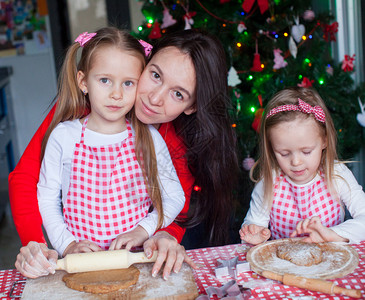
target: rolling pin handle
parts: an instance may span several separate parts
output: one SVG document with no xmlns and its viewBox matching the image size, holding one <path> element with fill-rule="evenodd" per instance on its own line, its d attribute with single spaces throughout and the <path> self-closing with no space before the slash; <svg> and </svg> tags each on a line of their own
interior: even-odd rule
<svg viewBox="0 0 365 300">
<path fill-rule="evenodd" d="M 361 290 L 352 289 L 348 289 L 340 287 L 336 285 L 334 285 L 333 289 L 333 293 L 338 294 L 340 294 L 348 296 L 354 298 L 358 298 L 359 300 L 362 296 Z"/>
<path fill-rule="evenodd" d="M 281 275 L 277 273 L 265 270 L 260 274 L 269 279 L 280 281 L 286 285 L 293 286 L 319 292 L 331 294 L 340 294 L 360 299 L 362 296 L 361 290 L 343 288 L 338 286 L 333 282 L 320 279 L 309 278 L 288 274 Z"/>
<path fill-rule="evenodd" d="M 62 259 L 58 259 L 57 261 L 55 270 L 66 270 L 65 260 L 64 258 Z"/>
<path fill-rule="evenodd" d="M 157 258 L 158 251 L 154 251 L 152 256 L 151 258 L 147 258 L 147 256 L 143 253 L 145 252 L 138 252 L 132 253 L 134 252 L 129 252 L 130 264 L 139 263 L 155 262 Z"/>
</svg>

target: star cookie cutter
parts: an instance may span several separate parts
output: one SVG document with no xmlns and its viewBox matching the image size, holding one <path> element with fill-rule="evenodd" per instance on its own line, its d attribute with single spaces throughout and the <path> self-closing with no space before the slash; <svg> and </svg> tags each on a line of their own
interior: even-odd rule
<svg viewBox="0 0 365 300">
<path fill-rule="evenodd" d="M 224 276 L 230 276 L 235 279 L 237 279 L 238 274 L 244 272 L 250 271 L 250 266 L 248 262 L 239 262 L 238 260 L 238 256 L 228 260 L 217 259 L 218 265 L 215 269 L 215 275 L 218 279 Z"/>
</svg>

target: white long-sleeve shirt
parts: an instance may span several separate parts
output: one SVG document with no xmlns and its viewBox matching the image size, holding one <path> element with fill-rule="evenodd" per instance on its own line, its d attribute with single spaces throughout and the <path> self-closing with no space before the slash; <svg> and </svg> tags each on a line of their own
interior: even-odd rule
<svg viewBox="0 0 365 300">
<path fill-rule="evenodd" d="M 349 212 L 352 218 L 345 221 L 345 213 L 343 209 L 341 211 L 341 223 L 330 228 L 342 237 L 348 239 L 350 243 L 356 243 L 365 240 L 365 194 L 361 186 L 357 182 L 351 171 L 342 163 L 336 163 L 334 170 L 336 175 L 340 175 L 334 177 L 334 189 L 335 187 L 339 199 Z M 264 182 L 262 180 L 258 182 L 253 191 L 251 197 L 250 207 L 244 220 L 243 224 L 254 224 L 265 227 L 268 227 L 270 222 L 270 212 L 265 206 L 267 202 L 264 202 Z M 308 185 L 317 180 L 318 180 L 320 175 L 317 175 L 313 180 L 303 185 Z M 291 182 L 292 185 L 297 185 L 288 178 L 286 179 Z"/>
<path fill-rule="evenodd" d="M 71 168 L 75 144 L 80 141 L 82 123 L 78 120 L 64 122 L 57 125 L 50 135 L 45 152 L 40 171 L 37 193 L 40 213 L 49 239 L 52 245 L 58 252 L 61 255 L 69 244 L 76 239 L 68 229 L 63 217 L 61 203 L 65 203 L 68 192 L 70 180 Z M 153 126 L 149 126 L 155 148 L 162 200 L 163 204 L 164 220 L 163 226 L 165 227 L 172 223 L 183 207 L 185 202 L 185 196 L 174 167 L 167 147 L 163 139 L 157 130 Z M 98 133 L 90 130 L 86 128 L 84 143 L 89 146 L 98 146 L 114 144 L 124 140 L 127 136 L 127 131 L 116 134 L 107 135 Z M 149 236 L 153 235 L 157 228 L 158 218 L 157 210 L 154 210 L 138 223 L 146 230 Z"/>
</svg>

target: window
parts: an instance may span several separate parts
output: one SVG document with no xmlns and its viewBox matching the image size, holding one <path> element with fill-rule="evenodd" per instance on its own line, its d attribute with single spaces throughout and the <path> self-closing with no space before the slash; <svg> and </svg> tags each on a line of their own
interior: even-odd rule
<svg viewBox="0 0 365 300">
<path fill-rule="evenodd" d="M 345 54 L 351 55 L 355 54 L 355 71 L 353 75 L 353 79 L 357 85 L 365 81 L 364 74 L 364 59 L 365 55 L 364 50 L 364 41 L 365 25 L 362 19 L 365 18 L 365 5 L 364 1 L 358 0 L 330 0 L 330 9 L 335 15 L 339 25 L 337 36 L 337 42 L 333 44 L 334 58 L 338 61 L 342 61 Z M 360 185 L 365 186 L 365 150 L 363 146 L 356 158 L 356 162 L 351 165 L 351 168 Z M 360 100 L 364 103 L 365 99 Z"/>
</svg>

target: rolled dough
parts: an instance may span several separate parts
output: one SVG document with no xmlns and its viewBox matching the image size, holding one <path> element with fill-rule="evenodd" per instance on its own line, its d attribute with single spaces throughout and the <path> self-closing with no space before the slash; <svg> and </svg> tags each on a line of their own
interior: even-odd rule
<svg viewBox="0 0 365 300">
<path fill-rule="evenodd" d="M 282 244 L 277 247 L 277 256 L 282 259 L 287 260 L 297 265 L 302 266 L 307 266 L 316 265 L 322 262 L 322 249 L 318 244 L 301 242 L 302 241 L 294 241 L 296 242 Z"/>
<path fill-rule="evenodd" d="M 103 294 L 108 293 L 122 289 L 125 289 L 132 285 L 134 285 L 138 280 L 140 272 L 136 267 L 132 266 L 126 269 L 109 270 L 67 274 L 61 279 L 65 282 L 66 286 L 72 289 L 84 292 L 99 294 Z"/>
<path fill-rule="evenodd" d="M 250 264 L 251 270 L 259 274 L 260 274 L 265 270 L 277 273 L 281 275 L 290 274 L 302 276 L 310 278 L 333 279 L 343 277 L 355 270 L 359 262 L 358 254 L 356 250 L 349 245 L 342 243 L 318 243 L 322 251 L 322 262 L 309 266 L 299 266 L 287 260 L 280 259 L 277 255 L 277 250 L 279 246 L 293 243 L 301 238 L 288 239 L 290 238 L 269 241 L 265 243 L 257 245 L 251 248 L 247 253 L 246 259 Z"/>
</svg>

